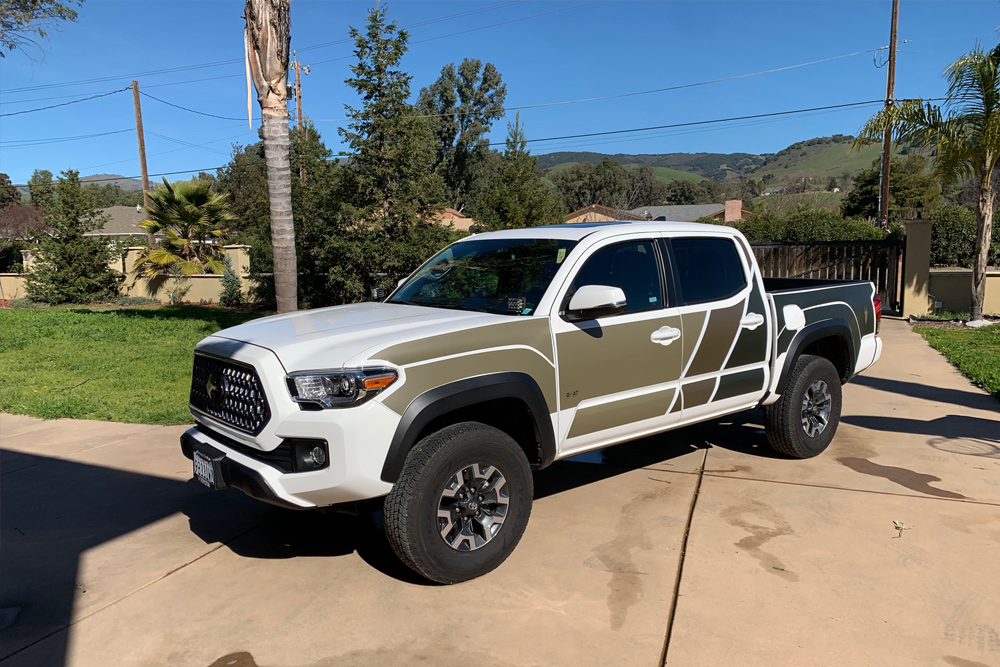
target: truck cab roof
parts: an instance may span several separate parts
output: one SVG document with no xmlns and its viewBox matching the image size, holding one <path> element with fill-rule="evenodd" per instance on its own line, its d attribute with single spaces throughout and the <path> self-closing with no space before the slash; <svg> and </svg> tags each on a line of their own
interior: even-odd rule
<svg viewBox="0 0 1000 667">
<path fill-rule="evenodd" d="M 685 222 L 655 221 L 609 221 L 611 222 L 561 224 L 481 233 L 468 236 L 463 240 L 491 238 L 503 239 L 516 238 L 540 238 L 579 241 L 591 235 L 609 236 L 624 232 L 675 232 L 696 234 L 709 233 L 739 236 L 739 232 L 733 228 L 721 225 Z"/>
</svg>

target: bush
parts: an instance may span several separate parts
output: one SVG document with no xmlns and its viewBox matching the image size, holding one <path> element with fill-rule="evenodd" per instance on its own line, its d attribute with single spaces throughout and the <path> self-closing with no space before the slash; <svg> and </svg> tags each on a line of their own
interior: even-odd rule
<svg viewBox="0 0 1000 667">
<path fill-rule="evenodd" d="M 805 208 L 790 214 L 779 214 L 767 211 L 752 214 L 734 226 L 752 243 L 772 243 L 776 242 L 797 243 L 832 241 L 881 240 L 891 236 L 888 232 L 877 228 L 872 221 L 858 218 L 844 218 L 839 213 L 826 209 Z M 701 220 L 711 222 L 718 224 L 716 220 Z"/>
<path fill-rule="evenodd" d="M 25 309 L 43 307 L 47 304 L 36 303 L 27 297 L 24 297 L 10 300 L 9 308 L 16 309 Z"/>
<path fill-rule="evenodd" d="M 0 243 L 0 273 L 21 273 L 23 270 L 23 257 L 20 250 L 31 248 L 31 244 L 27 242 L 14 240 Z"/>
<path fill-rule="evenodd" d="M 977 215 L 972 211 L 960 205 L 945 205 L 927 216 L 935 221 L 932 230 L 931 255 L 931 266 L 941 266 L 971 268 L 975 261 L 975 249 L 977 230 Z M 995 220 L 992 230 L 992 240 L 988 262 L 992 266 L 1000 265 L 1000 233 Z"/>
<path fill-rule="evenodd" d="M 242 285 L 239 277 L 233 269 L 230 258 L 227 255 L 224 259 L 225 270 L 221 282 L 221 290 L 219 298 L 219 305 L 226 307 L 240 307 L 243 303 Z"/>
</svg>

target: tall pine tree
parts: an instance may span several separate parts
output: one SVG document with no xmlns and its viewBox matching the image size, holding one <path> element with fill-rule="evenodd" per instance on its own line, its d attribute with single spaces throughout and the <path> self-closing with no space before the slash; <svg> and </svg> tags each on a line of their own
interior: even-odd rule
<svg viewBox="0 0 1000 667">
<path fill-rule="evenodd" d="M 56 196 L 45 222 L 47 229 L 31 232 L 38 242 L 37 253 L 38 257 L 27 276 L 27 293 L 32 300 L 51 304 L 66 303 L 87 303 L 117 298 L 122 276 L 109 267 L 114 255 L 106 237 L 85 235 L 91 232 L 101 230 L 107 219 L 95 207 L 91 195 L 80 184 L 78 171 L 66 170 L 55 187 Z"/>
<path fill-rule="evenodd" d="M 517 114 L 514 123 L 509 123 L 505 149 L 497 174 L 482 198 L 482 202 L 474 216 L 478 223 L 488 230 L 523 228 L 558 222 L 560 215 L 558 195 L 540 180 L 541 174 L 535 157 L 528 152 L 526 137 Z"/>
</svg>

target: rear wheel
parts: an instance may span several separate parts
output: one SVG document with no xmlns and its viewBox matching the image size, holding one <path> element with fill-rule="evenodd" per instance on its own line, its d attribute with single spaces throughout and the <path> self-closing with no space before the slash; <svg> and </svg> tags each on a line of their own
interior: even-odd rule
<svg viewBox="0 0 1000 667">
<path fill-rule="evenodd" d="M 822 357 L 811 355 L 802 355 L 797 359 L 789 377 L 785 391 L 777 402 L 765 407 L 765 428 L 769 444 L 776 451 L 790 457 L 803 459 L 818 455 L 828 447 L 834 436 L 840 419 L 842 402 L 841 381 L 838 372 L 830 361 Z"/>
<path fill-rule="evenodd" d="M 495 569 L 510 555 L 522 536 L 531 510 L 533 487 L 530 466 L 520 445 L 502 431 L 477 422 L 465 422 L 447 427 L 424 438 L 409 453 L 394 488 L 386 498 L 384 516 L 387 537 L 393 549 L 403 562 L 423 576 L 435 582 L 449 584 L 475 578 Z"/>
</svg>

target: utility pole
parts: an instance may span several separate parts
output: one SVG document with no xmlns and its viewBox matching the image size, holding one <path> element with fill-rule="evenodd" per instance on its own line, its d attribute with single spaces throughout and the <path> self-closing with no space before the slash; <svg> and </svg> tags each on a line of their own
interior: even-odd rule
<svg viewBox="0 0 1000 667">
<path fill-rule="evenodd" d="M 146 155 L 139 88 L 137 80 L 133 80 L 132 84 L 135 118 L 135 123 L 137 135 L 141 177 L 144 200 L 144 206 L 147 212 L 150 204 L 148 172 L 147 168 Z M 156 243 L 153 234 L 147 234 L 148 247 L 152 249 Z"/>
<path fill-rule="evenodd" d="M 301 93 L 301 72 L 304 71 L 308 74 L 310 70 L 308 66 L 302 66 L 297 59 L 290 65 L 295 69 L 295 92 L 298 138 L 301 148 L 303 124 L 303 117 Z M 302 183 L 306 184 L 306 172 L 305 167 L 300 164 L 300 178 Z"/>
<path fill-rule="evenodd" d="M 892 138 L 892 126 L 889 122 L 884 131 L 881 165 L 879 199 L 879 224 L 884 228 L 888 227 L 889 194 Z M 888 108 L 894 104 L 894 88 L 897 42 L 897 32 L 899 0 L 893 0 L 891 22 L 885 105 Z"/>
</svg>

